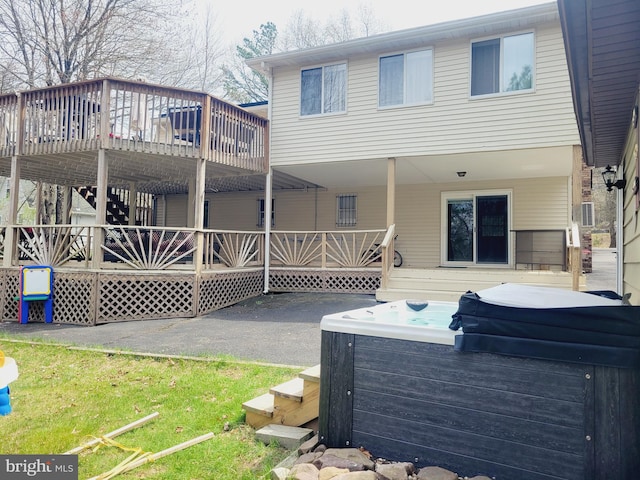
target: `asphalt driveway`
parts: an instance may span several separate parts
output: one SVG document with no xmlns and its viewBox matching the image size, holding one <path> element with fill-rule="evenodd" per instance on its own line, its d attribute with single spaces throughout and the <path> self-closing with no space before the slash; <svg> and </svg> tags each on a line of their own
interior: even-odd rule
<svg viewBox="0 0 640 480">
<path fill-rule="evenodd" d="M 131 351 L 143 353 L 196 356 L 206 355 L 211 356 L 230 355 L 238 359 L 288 365 L 311 366 L 320 363 L 320 322 L 323 315 L 376 305 L 375 295 L 355 294 L 304 293 L 283 293 L 262 295 L 200 317 L 190 318 L 121 322 L 90 327 L 73 325 L 34 323 L 0 322 L 0 333 L 11 333 L 27 339 L 57 342 L 79 346 Z"/>
</svg>

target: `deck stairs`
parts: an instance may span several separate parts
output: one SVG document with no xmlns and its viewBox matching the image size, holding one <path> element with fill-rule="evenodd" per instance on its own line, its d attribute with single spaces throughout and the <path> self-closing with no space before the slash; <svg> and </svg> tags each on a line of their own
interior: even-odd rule
<svg viewBox="0 0 640 480">
<path fill-rule="evenodd" d="M 300 372 L 296 378 L 271 388 L 269 392 L 243 403 L 243 408 L 246 413 L 246 423 L 256 429 L 272 424 L 277 424 L 296 427 L 306 424 L 319 416 L 320 369 L 320 364 Z"/>
<path fill-rule="evenodd" d="M 376 292 L 376 300 L 381 301 L 393 301 L 405 299 L 409 299 L 457 302 L 463 294 L 469 291 L 476 291 L 492 287 L 504 283 L 513 283 L 571 289 L 572 285 L 572 277 L 570 272 L 545 270 L 492 269 L 454 268 L 413 269 L 401 267 L 393 269 L 386 288 L 379 288 Z M 581 274 L 580 283 L 580 290 L 586 289 L 586 277 Z"/>
</svg>

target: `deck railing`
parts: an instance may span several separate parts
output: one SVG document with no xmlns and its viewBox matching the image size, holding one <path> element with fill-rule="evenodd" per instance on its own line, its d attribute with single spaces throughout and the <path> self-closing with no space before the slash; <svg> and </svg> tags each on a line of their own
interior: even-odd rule
<svg viewBox="0 0 640 480">
<path fill-rule="evenodd" d="M 270 241 L 271 256 L 270 265 L 276 267 L 282 266 L 293 267 L 337 268 L 345 268 L 380 267 L 383 254 L 380 245 L 384 238 L 386 230 L 360 230 L 353 231 L 272 231 Z"/>
<path fill-rule="evenodd" d="M 204 93 L 108 78 L 26 91 L 15 94 L 0 96 L 0 156 L 56 154 L 94 150 L 100 148 L 187 157 L 202 158 L 234 167 L 264 173 L 267 168 L 267 120 L 240 108 Z"/>
</svg>

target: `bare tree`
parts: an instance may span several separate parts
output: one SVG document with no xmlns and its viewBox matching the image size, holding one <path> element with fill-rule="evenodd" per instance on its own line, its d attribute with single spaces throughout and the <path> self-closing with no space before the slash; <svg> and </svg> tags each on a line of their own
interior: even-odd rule
<svg viewBox="0 0 640 480">
<path fill-rule="evenodd" d="M 12 75 L 21 86 L 32 87 L 69 82 L 117 72 L 124 76 L 132 76 L 147 69 L 161 58 L 162 34 L 175 10 L 168 0 L 0 0 L 0 67 L 3 75 Z"/>
<path fill-rule="evenodd" d="M 376 17 L 370 4 L 360 4 L 354 14 L 348 9 L 343 9 L 336 15 L 328 17 L 324 22 L 314 18 L 301 10 L 294 12 L 291 17 L 283 34 L 282 47 L 284 51 L 307 48 L 333 43 L 337 43 L 368 36 L 388 30 L 388 26 L 380 19 Z"/>
</svg>

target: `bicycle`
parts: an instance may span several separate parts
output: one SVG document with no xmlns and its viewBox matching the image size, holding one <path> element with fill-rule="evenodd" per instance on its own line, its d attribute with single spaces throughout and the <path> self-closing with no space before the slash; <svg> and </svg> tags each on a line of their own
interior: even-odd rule
<svg viewBox="0 0 640 480">
<path fill-rule="evenodd" d="M 375 262 L 381 262 L 382 254 L 382 250 L 379 244 L 374 244 L 374 248 L 370 250 L 366 253 L 366 258 L 370 258 L 372 263 Z M 394 267 L 400 267 L 403 262 L 403 257 L 398 251 L 394 249 L 394 254 L 393 261 Z M 394 236 L 394 241 L 397 239 L 398 235 Z"/>
</svg>

